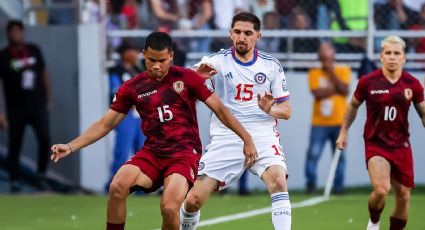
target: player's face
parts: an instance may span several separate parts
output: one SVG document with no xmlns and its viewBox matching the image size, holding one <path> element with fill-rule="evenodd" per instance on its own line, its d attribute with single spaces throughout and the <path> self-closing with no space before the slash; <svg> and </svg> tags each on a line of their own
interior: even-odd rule
<svg viewBox="0 0 425 230">
<path fill-rule="evenodd" d="M 173 56 L 173 52 L 167 49 L 166 49 L 159 51 L 152 49 L 149 46 L 148 49 L 143 51 L 145 62 L 145 63 L 149 76 L 154 78 L 158 80 L 162 80 L 167 74 L 171 64 Z"/>
<path fill-rule="evenodd" d="M 395 43 L 386 43 L 383 47 L 380 56 L 381 63 L 382 63 L 384 68 L 390 72 L 393 72 L 401 69 L 406 61 L 406 58 L 405 53 L 401 44 Z"/>
<path fill-rule="evenodd" d="M 260 33 L 254 29 L 254 25 L 251 22 L 239 21 L 234 24 L 234 27 L 230 30 L 231 39 L 232 41 L 236 51 L 239 55 L 243 56 L 247 54 L 248 52 L 252 52 L 254 48 L 256 43 L 260 37 Z"/>
</svg>

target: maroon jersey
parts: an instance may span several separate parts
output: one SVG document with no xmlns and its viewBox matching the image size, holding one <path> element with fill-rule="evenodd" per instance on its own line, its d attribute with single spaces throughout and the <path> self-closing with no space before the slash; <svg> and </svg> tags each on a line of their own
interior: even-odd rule
<svg viewBox="0 0 425 230">
<path fill-rule="evenodd" d="M 389 82 L 384 76 L 381 70 L 377 70 L 364 77 L 359 80 L 354 96 L 359 102 L 366 101 L 367 117 L 364 129 L 364 138 L 366 144 L 370 144 L 388 149 L 397 149 L 410 147 L 409 136 L 409 131 L 408 114 L 409 108 L 412 102 L 416 104 L 424 101 L 424 95 L 423 88 L 419 81 L 408 73 L 403 71 L 400 79 L 394 83 Z"/>
<path fill-rule="evenodd" d="M 197 99 L 204 101 L 213 93 L 205 84 L 205 80 L 192 70 L 174 66 L 171 66 L 167 75 L 160 82 L 153 78 L 149 77 L 147 72 L 144 72 L 124 83 L 117 92 L 111 107 L 114 111 L 126 114 L 133 105 L 135 106 L 142 119 L 142 129 L 147 138 L 144 145 L 150 152 L 159 157 L 171 157 L 171 155 L 178 152 L 187 151 L 201 153 L 202 148 L 198 129 L 195 103 Z"/>
</svg>

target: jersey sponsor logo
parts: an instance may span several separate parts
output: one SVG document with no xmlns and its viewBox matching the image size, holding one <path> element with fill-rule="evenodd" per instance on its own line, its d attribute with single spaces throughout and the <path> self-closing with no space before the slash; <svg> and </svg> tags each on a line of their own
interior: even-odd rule
<svg viewBox="0 0 425 230">
<path fill-rule="evenodd" d="M 404 95 L 406 99 L 407 100 L 411 100 L 412 96 L 413 96 L 413 92 L 412 89 L 408 88 L 407 87 L 404 91 Z"/>
<path fill-rule="evenodd" d="M 158 92 L 156 91 L 158 90 L 154 90 L 146 93 L 140 94 L 136 97 L 139 99 L 143 97 L 150 96 Z"/>
<path fill-rule="evenodd" d="M 389 94 L 389 90 L 387 89 L 383 90 L 371 90 L 370 93 L 371 95 L 380 94 Z"/>
<path fill-rule="evenodd" d="M 205 163 L 203 162 L 199 162 L 198 170 L 200 171 L 200 170 L 204 169 L 205 165 Z"/>
<path fill-rule="evenodd" d="M 224 75 L 225 77 L 226 78 L 233 79 L 232 73 L 230 72 Z"/>
<path fill-rule="evenodd" d="M 267 78 L 265 74 L 261 72 L 258 73 L 254 76 L 254 80 L 259 84 L 264 84 Z"/>
<path fill-rule="evenodd" d="M 24 67 L 29 66 L 35 65 L 37 62 L 36 58 L 34 57 L 28 57 L 30 58 L 16 59 L 12 59 L 11 62 L 11 67 L 16 71 L 18 71 Z"/>
<path fill-rule="evenodd" d="M 177 93 L 181 93 L 184 89 L 184 85 L 183 81 L 177 81 L 173 83 L 173 87 L 174 89 Z"/>
</svg>

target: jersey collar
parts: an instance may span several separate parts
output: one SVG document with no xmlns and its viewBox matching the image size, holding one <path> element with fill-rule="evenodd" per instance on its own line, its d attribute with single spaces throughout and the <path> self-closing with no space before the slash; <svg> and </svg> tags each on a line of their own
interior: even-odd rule
<svg viewBox="0 0 425 230">
<path fill-rule="evenodd" d="M 253 65 L 256 61 L 258 56 L 258 51 L 255 47 L 254 52 L 254 56 L 252 60 L 248 62 L 243 62 L 237 58 L 235 53 L 235 49 L 233 46 L 231 49 L 231 53 L 234 61 L 238 64 L 244 66 L 249 66 Z"/>
</svg>

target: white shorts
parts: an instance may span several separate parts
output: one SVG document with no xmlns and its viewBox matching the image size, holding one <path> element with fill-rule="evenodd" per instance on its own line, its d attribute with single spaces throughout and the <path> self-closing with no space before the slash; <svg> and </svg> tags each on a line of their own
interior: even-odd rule
<svg viewBox="0 0 425 230">
<path fill-rule="evenodd" d="M 244 163 L 245 157 L 243 153 L 243 141 L 239 138 L 221 136 L 217 137 L 213 137 L 210 144 L 206 146 L 206 150 L 200 161 L 199 165 L 198 176 L 205 175 L 219 181 L 219 190 L 225 189 L 238 180 L 244 171 L 245 170 Z M 247 169 L 261 178 L 262 173 L 269 167 L 273 165 L 282 166 L 287 173 L 286 160 L 278 137 L 272 136 L 273 137 L 261 138 L 254 138 L 254 142 L 256 146 L 258 157 L 252 167 Z"/>
</svg>

